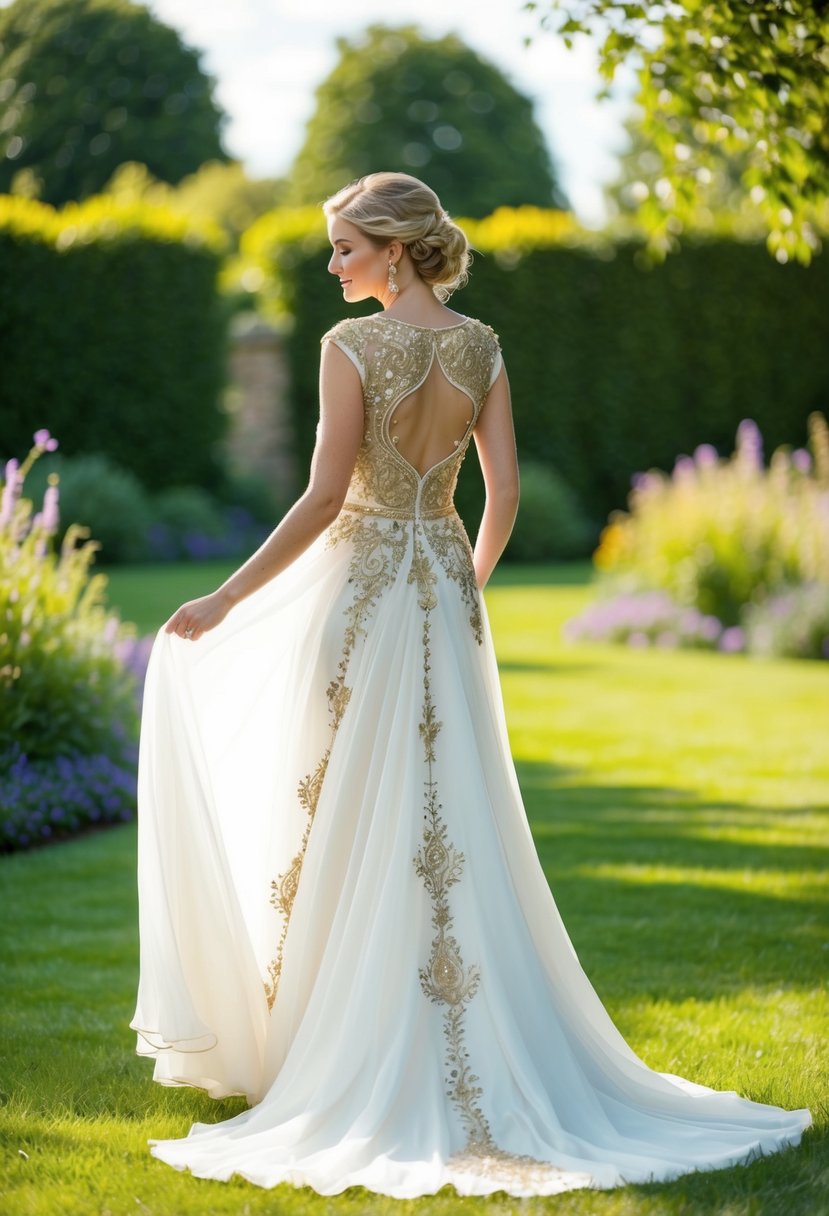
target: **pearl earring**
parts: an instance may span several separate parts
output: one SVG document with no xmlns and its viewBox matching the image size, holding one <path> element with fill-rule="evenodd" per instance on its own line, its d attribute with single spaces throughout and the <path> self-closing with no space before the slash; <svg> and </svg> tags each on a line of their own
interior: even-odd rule
<svg viewBox="0 0 829 1216">
<path fill-rule="evenodd" d="M 388 291 L 396 295 L 399 291 L 399 288 L 395 280 L 397 273 L 397 265 L 390 261 L 388 271 Z"/>
</svg>

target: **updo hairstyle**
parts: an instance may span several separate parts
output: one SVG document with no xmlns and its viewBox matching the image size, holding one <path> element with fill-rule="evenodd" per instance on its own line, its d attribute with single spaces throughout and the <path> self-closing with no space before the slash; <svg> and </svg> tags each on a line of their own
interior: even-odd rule
<svg viewBox="0 0 829 1216">
<path fill-rule="evenodd" d="M 472 256 L 467 238 L 442 207 L 436 193 L 420 180 L 407 174 L 395 172 L 378 172 L 367 175 L 344 187 L 322 205 L 326 216 L 338 215 L 356 226 L 378 249 L 398 239 L 408 251 L 418 275 L 430 286 L 438 299 L 445 302 L 454 291 L 466 283 Z"/>
</svg>

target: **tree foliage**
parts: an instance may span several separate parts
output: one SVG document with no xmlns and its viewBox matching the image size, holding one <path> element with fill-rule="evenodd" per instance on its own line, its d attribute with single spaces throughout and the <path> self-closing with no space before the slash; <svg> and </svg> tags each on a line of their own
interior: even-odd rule
<svg viewBox="0 0 829 1216">
<path fill-rule="evenodd" d="M 154 176 L 175 183 L 209 159 L 226 159 L 219 139 L 223 115 L 213 97 L 213 83 L 200 67 L 198 52 L 185 46 L 176 32 L 158 21 L 143 7 L 128 0 L 17 0 L 0 14 L 0 190 L 34 194 L 55 205 L 87 197 L 101 190 L 118 166 L 127 161 L 142 161 Z"/>
<path fill-rule="evenodd" d="M 209 161 L 174 186 L 153 177 L 144 165 L 131 162 L 121 165 L 107 185 L 105 194 L 125 203 L 143 201 L 170 209 L 197 223 L 211 222 L 224 229 L 230 246 L 236 248 L 241 235 L 261 216 L 280 204 L 287 190 L 285 179 L 250 179 L 241 163 Z"/>
<path fill-rule="evenodd" d="M 669 0 L 663 5 L 617 0 L 547 0 L 524 6 L 541 12 L 541 24 L 557 31 L 569 47 L 579 34 L 597 34 L 601 75 L 610 83 L 620 65 L 629 60 L 637 65 L 642 133 L 662 162 L 662 174 L 639 204 L 638 214 L 650 233 L 651 248 L 662 252 L 677 245 L 677 235 L 693 221 L 701 186 L 706 187 L 725 156 L 741 160 L 740 182 L 767 226 L 769 250 L 782 262 L 793 258 L 807 264 L 820 245 L 814 222 L 829 197 L 829 14 L 825 0 Z"/>
<path fill-rule="evenodd" d="M 317 106 L 291 174 L 293 189 L 290 204 L 316 204 L 352 179 L 377 170 L 402 171 L 424 176 L 452 213 L 483 217 L 500 205 L 567 206 L 541 132 L 534 119 L 531 101 L 517 90 L 498 69 L 471 50 L 455 34 L 429 41 L 413 25 L 394 29 L 373 24 L 355 42 L 339 39 L 340 61 L 316 92 Z"/>
</svg>

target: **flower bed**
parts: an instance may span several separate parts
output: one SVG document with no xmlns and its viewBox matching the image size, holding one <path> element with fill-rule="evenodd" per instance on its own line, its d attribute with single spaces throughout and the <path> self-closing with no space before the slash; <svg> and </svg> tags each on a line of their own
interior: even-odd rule
<svg viewBox="0 0 829 1216">
<path fill-rule="evenodd" d="M 811 415 L 809 449 L 776 449 L 767 468 L 763 464 L 761 434 L 749 419 L 740 424 L 734 456 L 722 460 L 710 445 L 700 445 L 692 457 L 680 456 L 670 476 L 656 470 L 634 476 L 628 512 L 612 516 L 593 559 L 600 574 L 601 598 L 565 627 L 569 640 L 613 641 L 636 645 L 708 647 L 727 652 L 829 659 L 829 431 L 822 415 Z"/>
<path fill-rule="evenodd" d="M 23 493 L 27 474 L 40 455 L 58 446 L 45 428 L 35 433 L 33 447 L 22 466 L 14 459 L 7 461 L 0 502 L 0 751 L 0 850 L 20 848 L 64 836 L 91 825 L 125 820 L 135 814 L 135 767 L 137 730 L 136 679 L 117 651 L 128 644 L 133 631 L 103 604 L 104 576 L 90 572 L 97 545 L 71 524 L 58 552 L 53 541 L 59 525 L 59 489 L 56 476 L 49 479 L 40 512 Z"/>
</svg>

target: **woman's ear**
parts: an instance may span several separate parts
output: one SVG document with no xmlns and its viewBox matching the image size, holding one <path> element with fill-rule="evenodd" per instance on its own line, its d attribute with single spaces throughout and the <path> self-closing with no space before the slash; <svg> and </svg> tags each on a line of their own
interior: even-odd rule
<svg viewBox="0 0 829 1216">
<path fill-rule="evenodd" d="M 393 240 L 388 247 L 388 252 L 389 260 L 398 263 L 402 255 L 404 247 L 402 243 L 398 240 Z"/>
</svg>

